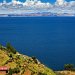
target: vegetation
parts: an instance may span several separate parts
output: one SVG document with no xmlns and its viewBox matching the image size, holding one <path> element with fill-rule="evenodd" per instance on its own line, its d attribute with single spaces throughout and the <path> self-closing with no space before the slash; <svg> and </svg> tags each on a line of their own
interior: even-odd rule
<svg viewBox="0 0 75 75">
<path fill-rule="evenodd" d="M 38 62 L 35 56 L 32 57 L 32 58 L 35 63 L 37 64 Z"/>
<path fill-rule="evenodd" d="M 74 65 L 75 64 L 65 64 L 64 67 L 65 71 L 66 70 L 72 71 L 75 70 Z"/>
<path fill-rule="evenodd" d="M 65 70 L 63 71 L 56 71 L 56 75 L 75 75 L 75 72 L 73 71 L 69 71 Z"/>
<path fill-rule="evenodd" d="M 8 71 L 7 75 L 14 75 L 12 74 L 21 75 L 56 75 L 52 70 L 48 68 L 44 65 L 40 63 L 39 62 L 36 58 L 37 57 L 29 57 L 25 55 L 20 54 L 17 52 L 16 51 L 14 47 L 12 47 L 10 43 L 7 43 L 6 47 L 3 47 L 1 44 L 0 51 L 0 66 L 4 66 L 9 67 L 9 71 Z"/>
<path fill-rule="evenodd" d="M 55 75 L 75 75 L 75 69 L 74 64 L 65 64 L 64 66 L 64 70 L 62 71 L 58 71 L 54 72 L 57 74 Z"/>
<path fill-rule="evenodd" d="M 14 47 L 9 43 L 7 43 L 6 47 L 8 51 L 13 53 L 16 54 L 16 51 Z"/>
<path fill-rule="evenodd" d="M 0 49 L 2 49 L 2 45 L 0 43 Z"/>
<path fill-rule="evenodd" d="M 44 73 L 38 72 L 38 75 L 46 75 L 48 74 Z"/>
<path fill-rule="evenodd" d="M 21 70 L 17 67 L 11 70 L 13 71 L 11 72 L 15 73 L 19 73 L 20 71 Z"/>
<path fill-rule="evenodd" d="M 9 72 L 7 75 L 12 75 L 13 73 L 12 69 L 10 67 Z"/>
</svg>

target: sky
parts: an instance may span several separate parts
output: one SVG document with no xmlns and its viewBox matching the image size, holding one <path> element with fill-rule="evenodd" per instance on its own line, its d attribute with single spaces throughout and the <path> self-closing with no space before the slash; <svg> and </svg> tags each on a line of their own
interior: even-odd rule
<svg viewBox="0 0 75 75">
<path fill-rule="evenodd" d="M 40 0 L 43 2 L 48 2 L 53 3 L 57 0 Z M 5 1 L 10 2 L 12 0 L 7 0 Z M 65 0 L 68 1 L 75 1 L 75 0 Z M 24 2 L 26 0 L 18 0 Z M 0 0 L 1 3 L 3 0 Z"/>
</svg>

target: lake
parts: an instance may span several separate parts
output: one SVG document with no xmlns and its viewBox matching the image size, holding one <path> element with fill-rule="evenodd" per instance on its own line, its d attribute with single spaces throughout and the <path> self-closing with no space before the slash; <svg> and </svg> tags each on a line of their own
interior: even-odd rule
<svg viewBox="0 0 75 75">
<path fill-rule="evenodd" d="M 10 42 L 16 49 L 18 51 L 23 54 L 30 56 L 36 56 L 42 63 L 51 68 L 55 70 L 59 70 L 63 69 L 63 65 L 68 63 L 75 64 L 75 17 L 0 17 L 0 43 L 5 46 L 7 42 Z"/>
</svg>

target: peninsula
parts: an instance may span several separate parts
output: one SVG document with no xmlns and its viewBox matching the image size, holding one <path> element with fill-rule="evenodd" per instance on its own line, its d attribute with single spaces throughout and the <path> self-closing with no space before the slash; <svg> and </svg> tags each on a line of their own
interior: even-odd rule
<svg viewBox="0 0 75 75">
<path fill-rule="evenodd" d="M 25 55 L 21 54 L 17 52 L 16 51 L 12 46 L 8 43 L 6 47 L 5 47 L 1 45 L 0 46 L 0 75 L 56 75 L 53 71 L 45 66 L 46 65 L 41 64 L 41 63 L 37 58 L 33 56 L 34 57 L 29 57 Z"/>
</svg>

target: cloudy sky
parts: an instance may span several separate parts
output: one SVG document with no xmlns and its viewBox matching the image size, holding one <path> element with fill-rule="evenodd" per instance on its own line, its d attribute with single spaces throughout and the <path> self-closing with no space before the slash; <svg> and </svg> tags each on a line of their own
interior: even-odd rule
<svg viewBox="0 0 75 75">
<path fill-rule="evenodd" d="M 48 2 L 53 3 L 57 0 L 40 0 L 43 2 Z M 12 0 L 7 0 L 5 1 L 10 2 Z M 75 0 L 65 0 L 68 1 L 75 1 Z M 24 2 L 26 0 L 18 0 Z M 1 3 L 3 0 L 0 0 Z"/>
</svg>

